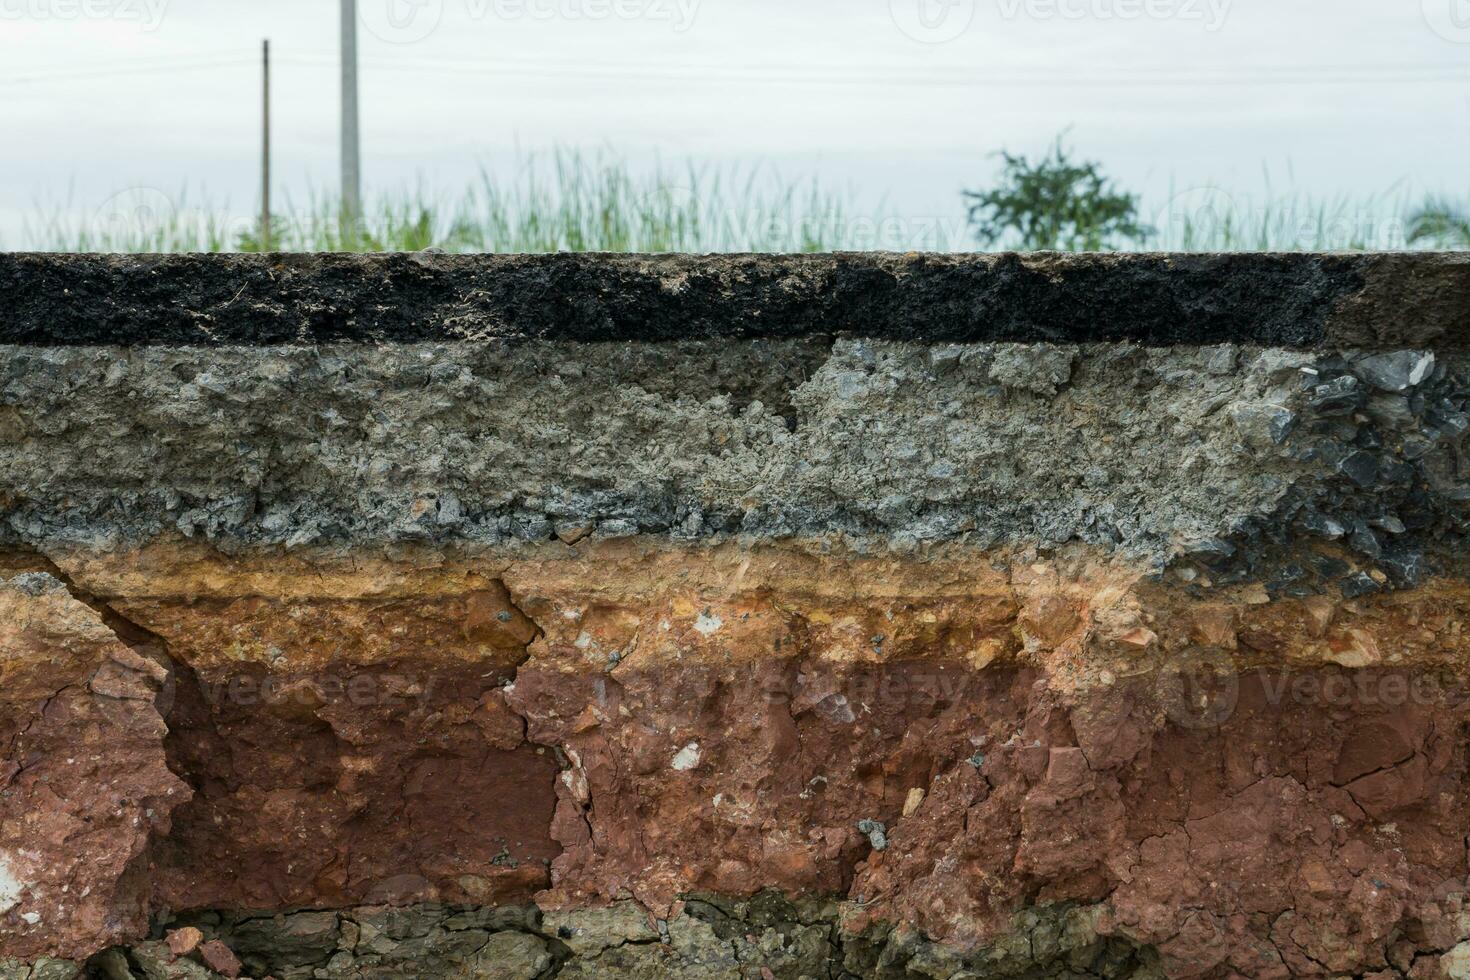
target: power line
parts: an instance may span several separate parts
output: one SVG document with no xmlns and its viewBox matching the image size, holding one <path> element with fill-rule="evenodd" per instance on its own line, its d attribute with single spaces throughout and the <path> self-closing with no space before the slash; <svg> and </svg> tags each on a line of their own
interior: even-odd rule
<svg viewBox="0 0 1470 980">
<path fill-rule="evenodd" d="M 607 79 L 654 82 L 923 87 L 963 87 L 1020 84 L 1039 86 L 1130 86 L 1153 85 L 1210 86 L 1402 84 L 1462 83 L 1470 79 L 1470 65 L 1420 64 L 1350 66 L 1332 65 L 1263 65 L 1244 68 L 1198 66 L 1184 69 L 1167 66 L 1062 69 L 1013 67 L 977 70 L 959 66 L 930 67 L 919 72 L 902 66 L 874 66 L 856 74 L 842 66 L 743 65 L 701 66 L 682 64 L 637 66 L 616 64 L 554 63 L 510 60 L 482 61 L 370 59 L 364 63 L 376 71 L 582 80 Z M 125 76 L 159 75 L 255 65 L 255 60 L 196 55 L 183 60 L 99 65 L 80 70 L 0 76 L 0 84 L 18 84 Z M 321 54 L 276 59 L 276 63 L 301 68 L 321 69 L 338 66 L 338 59 Z"/>
<path fill-rule="evenodd" d="M 178 73 L 253 66 L 258 64 L 253 57 L 245 58 L 236 57 L 231 59 L 212 58 L 206 61 L 127 67 L 89 69 L 10 76 L 0 76 L 0 84 L 29 84 L 53 81 L 83 80 L 124 76 L 165 75 Z"/>
<path fill-rule="evenodd" d="M 1255 74 L 1285 75 L 1398 73 L 1417 72 L 1470 71 L 1470 65 L 1460 62 L 1430 64 L 1414 63 L 1370 65 L 1352 64 L 1344 65 L 1322 64 L 1195 66 L 1184 68 L 1168 65 L 1142 66 L 1099 66 L 1060 70 L 1052 66 L 1002 66 L 989 71 L 1010 74 L 1023 74 L 1047 77 L 1063 74 L 1112 75 L 1142 75 L 1210 74 L 1231 77 Z M 419 67 L 427 68 L 561 71 L 571 69 L 618 70 L 659 70 L 686 73 L 779 73 L 789 75 L 815 75 L 852 70 L 852 66 L 839 64 L 817 65 L 794 65 L 775 63 L 731 64 L 718 65 L 679 63 L 631 66 L 624 63 L 556 62 L 502 58 L 466 60 L 398 57 L 376 59 L 371 63 L 382 66 Z M 977 75 L 977 68 L 967 65 L 929 65 L 923 70 L 930 75 L 946 74 L 968 76 Z M 914 69 L 905 65 L 872 65 L 862 67 L 862 73 L 912 73 Z M 305 56 L 303 62 L 324 56 Z"/>
<path fill-rule="evenodd" d="M 406 71 L 444 74 L 592 79 L 614 78 L 627 80 L 759 84 L 817 84 L 935 86 L 986 86 L 1009 83 L 1035 85 L 1217 85 L 1457 83 L 1470 79 L 1470 64 L 1425 65 L 1333 66 L 1290 65 L 1246 68 L 1146 66 L 1063 70 L 1014 67 L 979 71 L 960 66 L 915 71 L 902 66 L 874 66 L 856 74 L 839 74 L 849 70 L 837 65 L 816 67 L 772 65 L 702 66 L 680 64 L 643 66 L 499 60 L 489 64 L 483 61 L 372 59 L 365 63 L 376 71 Z M 313 68 L 319 64 L 309 57 L 293 63 Z"/>
<path fill-rule="evenodd" d="M 573 68 L 605 70 L 620 70 L 637 67 L 690 72 L 780 72 L 790 74 L 850 71 L 853 66 L 836 63 L 821 64 L 737 63 L 710 65 L 705 63 L 675 62 L 638 66 L 620 62 L 589 62 L 585 60 L 554 62 L 543 59 L 522 59 L 493 55 L 474 59 L 394 57 L 373 59 L 372 64 L 436 68 L 440 67 L 507 70 L 538 69 L 557 71 Z M 1374 64 L 1350 63 L 1341 64 L 1307 63 L 1236 65 L 1192 65 L 1185 69 L 1172 65 L 1128 65 L 1086 66 L 1072 70 L 1096 74 L 1173 74 L 1181 71 L 1232 76 L 1253 73 L 1283 74 L 1470 71 L 1470 64 L 1457 61 L 1434 64 L 1411 62 Z M 1053 75 L 1060 71 L 1052 65 L 1007 65 L 993 69 L 1002 72 Z M 925 65 L 928 73 L 975 74 L 976 68 L 971 65 Z M 912 66 L 897 64 L 863 65 L 862 72 L 911 72 Z M 335 63 L 335 55 L 317 52 L 298 55 L 295 60 L 304 63 Z"/>
<path fill-rule="evenodd" d="M 1122 87 L 1170 85 L 1186 86 L 1367 85 L 1461 83 L 1470 80 L 1470 67 L 1442 68 L 1427 72 L 1416 69 L 1392 69 L 1388 71 L 1315 75 L 1303 73 L 1213 75 L 1177 70 L 1134 76 L 1124 73 L 997 70 L 962 74 L 909 73 L 895 74 L 877 70 L 848 75 L 716 69 L 693 71 L 679 69 L 531 64 L 510 66 L 506 65 L 402 64 L 390 62 L 369 62 L 372 70 L 511 78 L 528 77 L 576 80 L 618 79 L 631 81 L 723 84 L 826 85 L 935 88 L 944 87 L 988 87 L 1007 84 L 1052 87 L 1080 85 Z"/>
</svg>

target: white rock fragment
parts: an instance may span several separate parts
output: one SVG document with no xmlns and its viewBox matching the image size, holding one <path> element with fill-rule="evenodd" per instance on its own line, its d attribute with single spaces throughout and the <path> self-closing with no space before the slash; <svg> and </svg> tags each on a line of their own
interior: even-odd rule
<svg viewBox="0 0 1470 980">
<path fill-rule="evenodd" d="M 1440 965 L 1445 975 L 1452 980 L 1470 980 L 1470 942 L 1465 942 L 1456 946 L 1440 958 Z"/>
<path fill-rule="evenodd" d="M 903 816 L 907 817 L 912 815 L 922 804 L 926 795 L 924 788 L 912 788 L 908 792 L 903 809 Z"/>
<path fill-rule="evenodd" d="M 725 623 L 721 618 L 706 611 L 697 618 L 693 628 L 702 635 L 707 637 L 720 630 Z"/>
<path fill-rule="evenodd" d="M 672 759 L 671 766 L 675 771 L 690 771 L 698 766 L 701 756 L 699 743 L 691 742 L 680 750 Z"/>
<path fill-rule="evenodd" d="M 0 914 L 8 912 L 18 904 L 27 887 L 25 883 L 21 882 L 15 875 L 9 863 L 4 856 L 0 856 Z"/>
</svg>

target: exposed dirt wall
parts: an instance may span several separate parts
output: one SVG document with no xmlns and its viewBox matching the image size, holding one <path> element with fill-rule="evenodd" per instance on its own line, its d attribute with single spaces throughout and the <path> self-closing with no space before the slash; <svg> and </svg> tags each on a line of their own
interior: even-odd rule
<svg viewBox="0 0 1470 980">
<path fill-rule="evenodd" d="M 1461 260 L 1442 257 L 959 257 L 395 259 L 55 259 L 0 258 L 0 498 L 0 978 L 762 977 L 1452 978 L 1470 976 L 1467 521 L 1470 517 L 1470 381 Z"/>
</svg>

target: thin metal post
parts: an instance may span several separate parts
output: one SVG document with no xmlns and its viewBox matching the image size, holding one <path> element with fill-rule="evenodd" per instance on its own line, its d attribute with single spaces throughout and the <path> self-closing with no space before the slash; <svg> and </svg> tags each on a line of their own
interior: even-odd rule
<svg viewBox="0 0 1470 980">
<path fill-rule="evenodd" d="M 341 199 L 344 241 L 349 247 L 358 241 L 361 215 L 361 187 L 357 56 L 357 19 L 356 0 L 341 0 L 341 57 L 342 107 L 341 130 Z"/>
<path fill-rule="evenodd" d="M 266 252 L 272 251 L 271 185 L 271 106 L 270 83 L 270 40 L 265 38 L 262 45 L 263 87 L 262 174 L 261 214 L 260 226 L 261 251 Z"/>
</svg>

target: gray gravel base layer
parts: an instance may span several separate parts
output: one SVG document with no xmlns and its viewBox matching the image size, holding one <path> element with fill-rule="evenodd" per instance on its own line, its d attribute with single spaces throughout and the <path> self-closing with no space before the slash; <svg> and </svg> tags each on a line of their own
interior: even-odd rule
<svg viewBox="0 0 1470 980">
<path fill-rule="evenodd" d="M 225 548 L 446 541 L 492 544 L 515 540 L 656 534 L 688 539 L 737 534 L 757 538 L 840 536 L 857 545 L 908 548 L 935 541 L 1085 543 L 1160 565 L 1181 555 L 1220 563 L 1298 537 L 1339 543 L 1404 580 L 1421 574 L 1425 545 L 1452 543 L 1465 526 L 1470 479 L 1465 455 L 1470 358 L 1446 352 L 1319 353 L 1233 346 L 1150 348 L 1129 344 L 1067 346 L 799 340 L 654 344 L 466 343 L 296 348 L 0 347 L 0 531 L 10 545 L 66 544 L 106 549 L 177 533 L 211 539 Z"/>
</svg>

